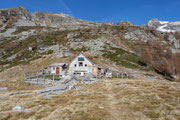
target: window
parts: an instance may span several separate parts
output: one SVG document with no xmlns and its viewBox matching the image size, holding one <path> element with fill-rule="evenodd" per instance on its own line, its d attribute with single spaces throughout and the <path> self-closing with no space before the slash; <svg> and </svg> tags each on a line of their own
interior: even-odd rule
<svg viewBox="0 0 180 120">
<path fill-rule="evenodd" d="M 87 64 L 85 64 L 85 67 L 87 67 Z"/>
<path fill-rule="evenodd" d="M 78 65 L 74 64 L 74 68 L 75 67 Z"/>
<path fill-rule="evenodd" d="M 83 57 L 79 57 L 78 60 L 79 61 L 84 61 L 84 58 Z"/>
<path fill-rule="evenodd" d="M 83 63 L 81 62 L 79 62 L 79 67 L 83 67 Z"/>
</svg>

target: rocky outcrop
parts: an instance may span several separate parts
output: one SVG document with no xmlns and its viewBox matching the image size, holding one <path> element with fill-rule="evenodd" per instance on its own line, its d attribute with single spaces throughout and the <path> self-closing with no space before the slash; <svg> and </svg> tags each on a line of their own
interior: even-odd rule
<svg viewBox="0 0 180 120">
<path fill-rule="evenodd" d="M 16 7 L 16 8 L 2 9 L 0 9 L 0 20 L 4 21 L 2 22 L 7 22 L 7 21 L 11 19 L 9 18 L 15 18 L 27 20 L 31 20 L 31 16 L 28 12 L 26 8 L 22 7 Z"/>
<path fill-rule="evenodd" d="M 157 19 L 151 19 L 150 21 L 149 19 L 148 25 L 147 23 L 148 27 L 157 29 L 157 28 L 161 26 L 161 24 L 159 20 Z"/>
<path fill-rule="evenodd" d="M 127 25 L 131 26 L 135 25 L 131 22 L 127 21 L 122 21 L 116 24 L 119 25 Z"/>
</svg>

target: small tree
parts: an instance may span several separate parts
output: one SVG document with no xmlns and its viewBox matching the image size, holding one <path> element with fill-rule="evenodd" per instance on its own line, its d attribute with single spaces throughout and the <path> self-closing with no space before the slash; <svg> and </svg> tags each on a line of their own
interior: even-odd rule
<svg viewBox="0 0 180 120">
<path fill-rule="evenodd" d="M 160 54 L 155 53 L 153 55 L 154 66 L 157 68 L 160 68 L 161 63 L 161 59 L 159 55 Z"/>
<path fill-rule="evenodd" d="M 180 53 L 179 53 L 175 55 L 175 61 L 174 59 L 175 64 L 176 74 L 179 74 L 180 76 Z"/>
<path fill-rule="evenodd" d="M 165 72 L 165 76 L 167 74 L 172 75 L 173 71 L 171 63 L 165 58 L 163 58 L 160 66 L 160 69 Z"/>
<path fill-rule="evenodd" d="M 167 59 L 171 59 L 172 60 L 174 56 L 171 49 L 169 48 L 167 48 L 165 56 Z"/>
<path fill-rule="evenodd" d="M 180 32 L 176 32 L 175 35 L 176 39 L 180 39 Z"/>
<path fill-rule="evenodd" d="M 148 65 L 151 65 L 153 60 L 151 53 L 149 49 L 150 48 L 146 48 L 144 52 L 141 57 L 142 57 L 142 62 Z"/>
<path fill-rule="evenodd" d="M 155 48 L 159 54 L 160 56 L 164 56 L 164 50 L 163 46 L 159 43 L 156 43 L 154 47 L 155 47 Z"/>
</svg>

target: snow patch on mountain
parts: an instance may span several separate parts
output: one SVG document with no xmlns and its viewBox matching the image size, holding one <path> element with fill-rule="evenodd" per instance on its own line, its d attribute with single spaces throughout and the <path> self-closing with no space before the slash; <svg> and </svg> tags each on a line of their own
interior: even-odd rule
<svg viewBox="0 0 180 120">
<path fill-rule="evenodd" d="M 180 21 L 175 21 L 177 22 L 171 22 L 168 24 L 175 25 L 180 25 Z"/>
<path fill-rule="evenodd" d="M 180 21 L 173 22 L 165 21 L 160 21 L 157 19 L 152 19 L 148 22 L 147 26 L 151 28 L 153 28 L 159 31 L 164 32 L 175 32 L 180 31 Z"/>
<path fill-rule="evenodd" d="M 159 20 L 160 24 L 166 24 L 170 22 L 166 21 L 160 21 Z"/>
<path fill-rule="evenodd" d="M 157 28 L 158 31 L 165 32 L 177 32 L 174 30 L 169 30 L 165 28 L 169 25 L 165 24 L 164 25 Z"/>
<path fill-rule="evenodd" d="M 56 15 L 62 17 L 68 17 L 68 15 L 62 13 L 58 13 L 54 15 Z"/>
</svg>

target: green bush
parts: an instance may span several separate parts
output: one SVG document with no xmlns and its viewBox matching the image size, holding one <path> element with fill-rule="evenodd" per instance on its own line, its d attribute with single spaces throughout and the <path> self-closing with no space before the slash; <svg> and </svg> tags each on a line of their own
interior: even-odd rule
<svg viewBox="0 0 180 120">
<path fill-rule="evenodd" d="M 117 65 L 121 65 L 128 68 L 135 69 L 141 68 L 141 66 L 139 64 L 140 58 L 137 56 L 124 50 L 120 48 L 113 48 L 112 46 L 111 50 L 115 51 L 114 52 L 106 51 L 101 51 L 104 52 L 103 57 L 107 58 L 115 62 L 116 62 Z"/>
</svg>

